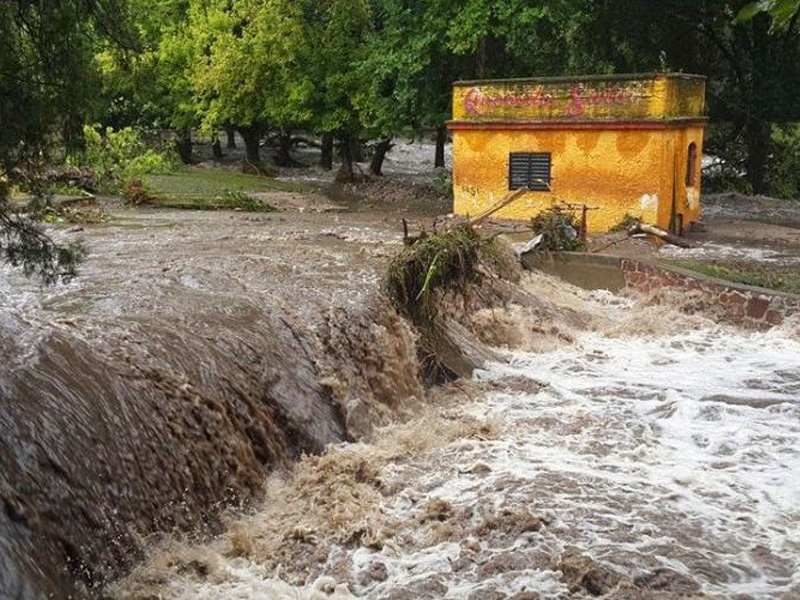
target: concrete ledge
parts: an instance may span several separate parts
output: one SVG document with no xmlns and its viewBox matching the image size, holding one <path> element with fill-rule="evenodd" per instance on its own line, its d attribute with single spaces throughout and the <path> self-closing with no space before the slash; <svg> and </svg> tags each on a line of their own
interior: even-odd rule
<svg viewBox="0 0 800 600">
<path fill-rule="evenodd" d="M 569 252 L 550 254 L 529 253 L 523 257 L 523 265 L 526 269 L 542 271 L 559 277 L 570 283 L 586 289 L 608 289 L 612 291 L 631 289 L 648 294 L 655 294 L 672 289 L 686 291 L 686 303 L 676 307 L 687 312 L 697 312 L 705 314 L 718 321 L 742 326 L 751 329 L 765 330 L 781 324 L 789 317 L 800 313 L 800 295 L 735 283 L 711 277 L 689 270 L 663 264 L 653 260 L 641 260 L 604 255 Z M 673 301 L 672 297 L 664 301 Z"/>
<path fill-rule="evenodd" d="M 585 289 L 607 289 L 613 292 L 620 291 L 627 287 L 627 283 L 620 258 L 606 255 L 571 252 L 560 252 L 556 253 L 542 252 L 530 252 L 522 256 L 523 267 L 530 270 L 539 270 L 558 277 L 572 284 Z"/>
</svg>

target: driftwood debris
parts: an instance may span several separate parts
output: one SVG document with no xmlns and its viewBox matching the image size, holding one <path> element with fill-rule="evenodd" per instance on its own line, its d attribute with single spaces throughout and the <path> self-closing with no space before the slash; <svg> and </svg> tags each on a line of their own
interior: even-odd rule
<svg viewBox="0 0 800 600">
<path fill-rule="evenodd" d="M 529 191 L 528 188 L 522 188 L 512 192 L 483 212 L 469 220 L 468 223 L 473 226 L 481 224 L 492 215 L 511 203 L 525 193 Z"/>
<path fill-rule="evenodd" d="M 632 236 L 640 234 L 646 234 L 654 236 L 670 244 L 683 248 L 689 249 L 697 247 L 697 245 L 684 238 L 675 235 L 665 230 L 658 227 L 640 222 L 628 229 L 628 235 Z"/>
</svg>

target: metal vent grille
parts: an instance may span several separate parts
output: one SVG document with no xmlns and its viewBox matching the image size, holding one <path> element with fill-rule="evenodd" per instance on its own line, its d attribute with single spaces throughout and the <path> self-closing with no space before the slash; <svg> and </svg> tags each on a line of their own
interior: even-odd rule
<svg viewBox="0 0 800 600">
<path fill-rule="evenodd" d="M 509 190 L 516 190 L 526 188 L 537 191 L 549 191 L 551 182 L 551 152 L 516 152 L 510 154 L 509 167 Z"/>
</svg>

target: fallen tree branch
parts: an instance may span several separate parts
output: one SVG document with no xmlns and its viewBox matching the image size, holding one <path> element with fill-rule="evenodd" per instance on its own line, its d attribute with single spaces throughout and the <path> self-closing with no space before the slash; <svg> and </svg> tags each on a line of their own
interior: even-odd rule
<svg viewBox="0 0 800 600">
<path fill-rule="evenodd" d="M 525 193 L 529 191 L 527 188 L 521 188 L 510 193 L 498 202 L 482 213 L 472 218 L 468 222 L 469 225 L 474 226 L 478 225 L 487 219 L 493 214 L 512 203 L 515 200 Z"/>
<path fill-rule="evenodd" d="M 697 245 L 684 238 L 675 235 L 665 230 L 655 226 L 642 223 L 637 223 L 628 230 L 628 236 L 632 236 L 643 233 L 654 236 L 670 244 L 683 248 L 689 249 L 697 247 Z"/>
</svg>

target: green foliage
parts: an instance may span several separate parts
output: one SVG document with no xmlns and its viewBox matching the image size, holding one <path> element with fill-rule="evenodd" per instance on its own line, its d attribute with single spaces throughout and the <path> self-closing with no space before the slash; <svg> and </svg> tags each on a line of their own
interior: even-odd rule
<svg viewBox="0 0 800 600">
<path fill-rule="evenodd" d="M 772 19 L 774 27 L 781 29 L 792 28 L 797 25 L 798 15 L 800 15 L 800 0 L 761 0 L 747 4 L 741 9 L 735 21 L 736 24 L 742 24 L 748 22 L 761 13 L 768 13 Z"/>
<path fill-rule="evenodd" d="M 275 207 L 259 199 L 242 192 L 230 192 L 224 195 L 211 197 L 205 196 L 181 196 L 155 197 L 152 202 L 155 206 L 185 210 L 207 210 L 212 211 L 227 210 L 262 213 L 269 213 L 278 211 Z"/>
<path fill-rule="evenodd" d="M 74 243 L 67 246 L 59 246 L 41 229 L 39 214 L 12 214 L 8 212 L 4 194 L 0 196 L 0 257 L 13 267 L 20 267 L 27 277 L 35 276 L 47 285 L 60 281 L 67 282 L 77 275 L 77 268 L 85 255 L 85 248 L 79 243 Z M 0 195 L 5 191 L 0 189 Z"/>
<path fill-rule="evenodd" d="M 770 194 L 780 198 L 800 200 L 800 124 L 788 124 L 782 127 L 775 127 L 773 134 L 773 150 L 770 162 L 770 167 L 767 177 L 767 185 Z"/>
<path fill-rule="evenodd" d="M 299 183 L 278 180 L 262 176 L 224 170 L 213 170 L 184 167 L 173 173 L 166 175 L 151 175 L 143 178 L 145 183 L 152 193 L 159 196 L 204 196 L 209 197 L 224 196 L 231 192 L 250 192 L 273 191 L 300 192 L 309 191 L 309 187 Z"/>
<path fill-rule="evenodd" d="M 586 0 L 592 8 L 591 19 L 581 18 L 574 34 L 581 42 L 574 54 L 586 56 L 585 63 L 593 70 L 610 69 L 621 72 L 657 71 L 664 69 L 700 73 L 708 76 L 708 103 L 712 125 L 730 129 L 743 150 L 743 160 L 735 168 L 743 173 L 751 190 L 756 193 L 769 193 L 767 171 L 769 167 L 772 125 L 800 120 L 800 35 L 793 35 L 770 26 L 770 19 L 762 14 L 748 20 L 735 21 L 735 17 L 747 3 L 743 0 L 662 0 L 658 2 L 642 2 L 638 0 Z"/>
<path fill-rule="evenodd" d="M 154 150 L 147 145 L 141 132 L 129 127 L 115 132 L 110 126 L 101 132 L 91 126 L 84 126 L 85 150 L 70 159 L 73 163 L 92 168 L 102 192 L 117 192 L 122 190 L 129 181 L 153 174 L 169 174 L 177 168 L 177 161 L 171 152 Z"/>
<path fill-rule="evenodd" d="M 729 191 L 735 191 L 745 194 L 752 194 L 752 187 L 747 180 L 746 173 L 747 149 L 743 131 L 730 123 L 711 123 L 707 131 L 705 145 L 706 152 L 715 157 L 715 162 L 703 171 L 702 185 L 704 193 L 721 193 Z"/>
<path fill-rule="evenodd" d="M 0 2 L 0 122 L 2 129 L 0 136 L 0 256 L 12 265 L 20 267 L 26 275 L 34 275 L 48 283 L 71 278 L 84 252 L 77 246 L 59 247 L 42 231 L 37 214 L 11 214 L 8 202 L 8 188 L 16 184 L 32 163 L 40 164 L 55 141 L 68 148 L 76 143 L 84 116 L 92 101 L 91 91 L 96 87 L 92 54 L 94 42 L 106 36 L 120 40 L 126 38 L 124 0 L 49 0 L 45 2 Z"/>
<path fill-rule="evenodd" d="M 273 212 L 276 208 L 257 198 L 256 193 L 268 191 L 308 191 L 307 186 L 233 171 L 225 171 L 185 168 L 176 173 L 168 175 L 152 175 L 144 178 L 144 184 L 155 206 L 183 209 L 206 210 L 240 210 L 252 212 Z"/>
<path fill-rule="evenodd" d="M 94 225 L 106 223 L 111 219 L 110 215 L 101 208 L 91 207 L 69 206 L 49 206 L 44 211 L 42 217 L 45 222 L 52 224 L 64 223 L 86 225 Z"/>
<path fill-rule="evenodd" d="M 133 19 L 136 47 L 134 52 L 130 47 L 108 41 L 97 50 L 95 58 L 102 76 L 102 97 L 105 109 L 98 115 L 98 120 L 117 129 L 129 126 L 165 128 L 187 130 L 200 125 L 201 109 L 193 87 L 192 70 L 199 44 L 196 31 L 189 28 L 189 6 L 202 3 L 192 0 L 127 0 Z"/>
<path fill-rule="evenodd" d="M 189 15 L 189 27 L 186 34 L 195 38 L 195 59 L 192 64 L 191 84 L 200 103 L 204 107 L 203 124 L 209 132 L 227 124 L 240 128 L 249 127 L 287 129 L 307 124 L 311 118 L 310 102 L 313 91 L 312 66 L 306 59 L 306 55 L 319 44 L 309 37 L 303 21 L 303 4 L 286 0 L 233 0 L 229 2 L 193 3 Z"/>
</svg>

